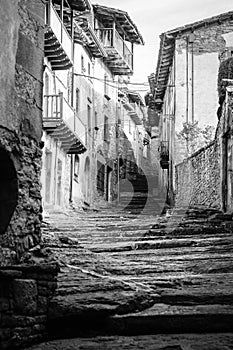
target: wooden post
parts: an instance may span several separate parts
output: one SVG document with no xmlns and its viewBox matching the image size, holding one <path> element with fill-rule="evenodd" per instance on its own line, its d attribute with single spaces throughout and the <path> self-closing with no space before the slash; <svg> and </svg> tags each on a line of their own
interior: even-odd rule
<svg viewBox="0 0 233 350">
<path fill-rule="evenodd" d="M 134 45 L 135 44 L 131 43 L 131 65 L 132 71 L 134 68 Z"/>
</svg>

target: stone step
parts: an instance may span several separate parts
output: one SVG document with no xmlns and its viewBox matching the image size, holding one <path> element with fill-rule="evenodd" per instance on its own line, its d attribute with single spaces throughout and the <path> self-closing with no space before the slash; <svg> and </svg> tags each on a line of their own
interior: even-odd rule
<svg viewBox="0 0 233 350">
<path fill-rule="evenodd" d="M 74 314 L 73 317 L 57 318 L 50 321 L 49 325 L 50 335 L 57 334 L 61 337 L 70 337 L 91 335 L 100 336 L 115 336 L 113 335 L 124 336 L 152 335 L 161 334 L 184 334 L 197 333 L 201 334 L 212 333 L 223 333 L 232 332 L 233 316 L 233 309 L 232 305 L 219 305 L 189 306 L 172 306 L 164 304 L 155 304 L 154 306 L 140 312 L 111 316 L 111 309 L 107 309 L 106 313 L 95 310 L 91 310 L 82 315 L 80 314 Z"/>
<path fill-rule="evenodd" d="M 232 350 L 233 344 L 233 333 L 223 333 L 191 334 L 164 334 L 148 335 L 126 336 L 97 336 L 58 340 L 43 343 L 38 347 L 33 347 L 26 350 L 70 350 L 72 349 L 79 350 L 83 349 L 88 350 L 123 350 L 121 349 L 130 350 L 192 350 Z"/>
<path fill-rule="evenodd" d="M 210 305 L 188 306 L 174 306 L 163 304 L 155 304 L 154 306 L 141 312 L 124 315 L 116 315 L 110 318 L 107 324 L 107 334 L 136 335 L 156 334 L 160 333 L 164 334 L 181 333 L 232 332 L 233 316 L 233 305 Z"/>
</svg>

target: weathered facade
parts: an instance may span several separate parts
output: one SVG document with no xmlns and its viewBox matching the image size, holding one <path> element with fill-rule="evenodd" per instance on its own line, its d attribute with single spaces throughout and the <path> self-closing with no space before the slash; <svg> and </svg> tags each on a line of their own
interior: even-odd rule
<svg viewBox="0 0 233 350">
<path fill-rule="evenodd" d="M 229 212 L 233 211 L 232 161 L 233 157 L 232 150 L 233 146 L 232 137 L 232 128 L 233 108 L 232 104 L 233 92 L 232 86 L 225 87 L 225 98 L 221 105 L 221 115 L 219 115 L 219 121 L 216 130 L 214 141 L 207 146 L 194 153 L 193 155 L 176 166 L 176 206 L 198 206 L 202 205 L 219 209 Z"/>
<path fill-rule="evenodd" d="M 41 166 L 41 141 L 42 125 L 41 121 L 42 109 L 43 60 L 44 52 L 44 5 L 42 1 L 37 2 L 31 1 L 14 1 L 8 4 L 2 4 L 4 11 L 1 11 L 1 85 L 5 87 L 1 91 L 0 142 L 0 156 L 3 169 L 1 176 L 1 201 L 0 212 L 1 218 L 0 247 L 0 265 L 5 265 L 19 261 L 26 251 L 40 242 L 41 202 L 39 173 Z"/>
<path fill-rule="evenodd" d="M 32 251 L 39 247 L 41 240 L 41 231 L 42 210 L 40 177 L 42 149 L 43 145 L 41 141 L 42 131 L 42 98 L 43 76 L 44 40 L 44 1 L 29 0 L 13 1 L 8 2 L 1 1 L 0 25 L 1 29 L 0 49 L 0 79 L 2 88 L 0 94 L 0 159 L 1 163 L 0 200 L 0 349 L 7 349 L 21 348 L 25 345 L 41 338 L 46 335 L 46 327 L 48 307 L 48 300 L 56 288 L 56 277 L 58 269 L 56 264 L 45 264 L 42 258 L 39 265 L 32 261 Z M 26 263 L 30 260 L 30 264 Z"/>
<path fill-rule="evenodd" d="M 82 1 L 82 9 L 73 4 L 60 1 L 50 1 L 47 6 L 47 22 L 48 29 L 46 33 L 45 52 L 44 94 L 43 117 L 44 134 L 43 139 L 45 143 L 43 158 L 42 181 L 42 194 L 45 209 L 63 208 L 72 205 L 80 207 L 92 205 L 98 199 L 112 202 L 118 195 L 120 138 L 118 138 L 118 122 L 120 118 L 120 107 L 118 99 L 118 92 L 121 84 L 118 76 L 130 76 L 133 72 L 133 44 L 143 44 L 143 39 L 127 13 L 116 9 L 91 4 L 87 1 Z M 61 41 L 56 58 L 52 52 L 54 48 L 54 37 L 59 43 L 59 34 L 62 29 L 66 36 L 65 44 Z M 124 34 L 120 23 L 125 23 L 126 28 Z M 57 21 L 57 27 L 53 24 Z"/>
<path fill-rule="evenodd" d="M 174 203 L 174 166 L 179 163 L 193 152 L 192 137 L 192 130 L 195 130 L 195 124 L 199 127 L 199 132 L 209 127 L 214 130 L 217 124 L 218 93 L 217 84 L 218 69 L 221 61 L 231 54 L 233 39 L 233 29 L 232 12 L 228 12 L 214 17 L 197 22 L 166 32 L 161 35 L 160 49 L 156 73 L 149 77 L 152 98 L 150 104 L 154 112 L 154 118 L 152 118 L 152 123 L 159 116 L 160 147 L 159 148 L 161 169 L 160 174 L 160 180 L 161 186 L 166 188 L 168 192 L 168 200 L 171 204 Z M 204 142 L 198 146 L 206 145 L 204 141 L 199 139 L 199 143 Z"/>
</svg>

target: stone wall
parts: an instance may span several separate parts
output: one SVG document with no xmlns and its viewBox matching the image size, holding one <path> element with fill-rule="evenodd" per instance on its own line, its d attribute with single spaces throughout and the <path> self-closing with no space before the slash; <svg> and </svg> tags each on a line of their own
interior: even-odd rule
<svg viewBox="0 0 233 350">
<path fill-rule="evenodd" d="M 49 299 L 53 294 L 57 286 L 56 276 L 58 271 L 58 267 L 56 263 L 53 264 L 27 265 L 5 267 L 0 267 L 0 274 L 0 347 L 2 350 L 7 349 L 20 349 L 29 344 L 43 339 L 46 335 L 46 330 L 48 307 Z"/>
<path fill-rule="evenodd" d="M 44 0 L 15 0 L 9 1 L 0 0 L 1 9 L 0 18 L 1 35 L 0 42 L 0 84 L 5 87 L 0 92 L 0 145 L 1 151 L 6 153 L 14 166 L 16 172 L 17 190 L 17 200 L 16 206 L 8 228 L 0 233 L 0 265 L 7 265 L 21 261 L 29 249 L 38 244 L 40 240 L 41 207 L 40 182 L 41 155 L 42 109 L 42 83 L 44 46 Z M 4 211 L 7 206 L 2 200 L 0 213 Z M 3 185 L 0 184 L 0 192 L 4 190 Z M 8 203 L 11 198 L 7 198 Z"/>
<path fill-rule="evenodd" d="M 206 147 L 201 149 L 186 160 L 176 166 L 176 206 L 181 207 L 200 206 L 200 205 L 221 209 L 221 164 L 220 166 L 221 158 L 221 152 L 219 140 L 217 139 Z"/>
</svg>

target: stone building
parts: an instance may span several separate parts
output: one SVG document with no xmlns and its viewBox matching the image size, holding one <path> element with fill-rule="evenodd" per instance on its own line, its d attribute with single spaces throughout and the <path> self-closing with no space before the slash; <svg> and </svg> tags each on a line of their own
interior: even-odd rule
<svg viewBox="0 0 233 350">
<path fill-rule="evenodd" d="M 42 210 L 40 177 L 42 149 L 43 145 L 41 141 L 42 131 L 42 99 L 43 77 L 44 39 L 44 0 L 34 0 L 6 1 L 0 0 L 0 26 L 1 30 L 0 43 L 0 79 L 1 83 L 0 102 L 0 160 L 1 164 L 0 199 L 0 349 L 21 349 L 27 344 L 40 339 L 45 336 L 48 310 L 48 301 L 56 288 L 56 277 L 58 269 L 56 264 L 47 264 L 42 257 L 38 265 L 32 258 L 32 251 L 38 248 L 41 241 L 41 231 Z"/>
<path fill-rule="evenodd" d="M 0 186 L 0 265 L 4 265 L 18 261 L 26 251 L 36 245 L 40 240 L 41 207 L 40 182 L 41 155 L 42 113 L 42 95 L 43 73 L 44 41 L 44 6 L 43 1 L 25 1 L 2 2 L 1 21 L 1 37 L 0 41 L 1 47 L 1 86 L 0 111 L 0 155 L 2 168 Z"/>
<path fill-rule="evenodd" d="M 137 172 L 149 173 L 152 169 L 148 172 L 148 168 L 151 167 L 151 158 L 150 147 L 151 137 L 150 126 L 147 125 L 147 117 L 148 117 L 144 102 L 138 92 L 132 91 L 127 88 L 126 89 L 122 88 L 119 93 L 119 129 L 122 139 L 119 140 L 119 157 L 122 159 L 125 176 L 130 178 L 130 172 L 133 177 Z M 134 169 L 127 169 L 127 161 L 131 162 Z M 128 142 L 128 146 L 124 145 Z"/>
<path fill-rule="evenodd" d="M 43 156 L 42 183 L 42 194 L 45 209 L 66 207 L 70 204 L 77 206 L 92 205 L 96 199 L 111 201 L 117 198 L 118 166 L 118 155 L 119 141 L 117 135 L 119 112 L 118 92 L 120 85 L 119 76 L 129 76 L 133 74 L 133 44 L 143 44 L 143 40 L 136 26 L 126 12 L 115 9 L 97 5 L 92 5 L 86 0 L 69 2 L 61 1 L 48 1 L 47 8 L 45 43 L 44 97 L 43 114 L 43 123 L 44 131 L 43 140 L 45 144 Z"/>
<path fill-rule="evenodd" d="M 209 128 L 214 130 L 217 124 L 218 93 L 217 84 L 218 71 L 220 63 L 224 58 L 232 55 L 233 35 L 233 11 L 177 28 L 161 34 L 160 47 L 158 58 L 156 73 L 151 75 L 149 79 L 151 89 L 148 104 L 153 111 L 151 118 L 153 125 L 159 124 L 159 138 L 160 144 L 155 145 L 159 147 L 160 175 L 160 186 L 168 191 L 168 201 L 172 204 L 174 200 L 174 166 L 180 162 L 192 152 L 192 130 L 195 139 L 195 131 L 203 132 Z M 182 137 L 177 137 L 178 132 Z"/>
</svg>

